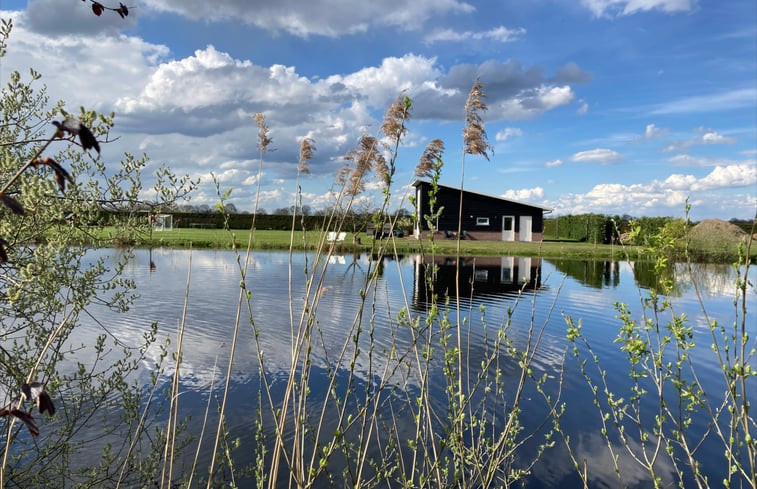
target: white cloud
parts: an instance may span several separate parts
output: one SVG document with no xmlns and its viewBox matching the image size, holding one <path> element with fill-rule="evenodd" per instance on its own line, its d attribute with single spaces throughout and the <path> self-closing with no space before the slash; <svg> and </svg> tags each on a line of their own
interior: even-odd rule
<svg viewBox="0 0 757 489">
<path fill-rule="evenodd" d="M 544 195 L 544 190 L 541 186 L 527 189 L 507 190 L 502 196 L 503 198 L 508 199 L 520 201 L 527 201 L 537 199 L 542 199 Z"/>
<path fill-rule="evenodd" d="M 570 86 L 552 86 L 542 85 L 534 89 L 526 90 L 514 97 L 503 101 L 497 106 L 490 106 L 491 111 L 496 111 L 503 117 L 510 120 L 516 120 L 529 119 L 560 106 L 568 104 L 574 100 L 575 95 Z"/>
<path fill-rule="evenodd" d="M 68 34 L 86 35 L 103 34 L 115 35 L 125 29 L 135 28 L 143 9 L 131 9 L 128 16 L 122 18 L 116 13 L 109 10 L 99 17 L 94 15 L 89 2 L 69 5 L 62 7 L 59 0 L 29 0 L 25 11 L 26 21 L 26 27 L 33 31 L 49 36 L 58 36 Z"/>
<path fill-rule="evenodd" d="M 753 189 L 757 182 L 757 165 L 753 163 L 719 166 L 702 178 L 693 175 L 673 174 L 663 180 L 653 180 L 647 183 L 624 184 L 616 183 L 597 184 L 585 194 L 566 194 L 553 201 L 548 201 L 543 204 L 555 209 L 556 214 L 576 214 L 592 212 L 608 214 L 628 214 L 636 216 L 682 214 L 687 200 L 693 205 L 694 215 L 727 217 L 736 215 L 753 214 L 757 199 Z M 750 189 L 746 194 L 736 192 L 740 188 Z"/>
<path fill-rule="evenodd" d="M 253 67 L 249 61 L 234 60 L 226 53 L 219 52 L 212 45 L 202 50 L 196 50 L 193 56 L 160 65 L 149 78 L 138 97 L 121 97 L 116 102 L 116 109 L 124 114 L 128 114 L 139 111 L 170 110 L 178 109 L 187 112 L 198 108 L 227 103 L 229 98 L 236 98 L 239 94 L 229 93 L 229 89 L 236 91 L 240 89 L 241 79 L 244 74 L 250 77 L 261 78 L 268 77 L 273 81 L 293 74 L 284 67 L 273 66 L 268 74 L 262 67 Z M 292 80 L 285 80 L 290 87 Z M 222 79 L 227 83 L 220 83 Z"/>
<path fill-rule="evenodd" d="M 575 112 L 579 115 L 584 115 L 588 112 L 589 108 L 589 104 L 583 100 L 579 100 L 579 108 Z"/>
<path fill-rule="evenodd" d="M 690 188 L 697 183 L 697 178 L 692 175 L 673 174 L 666 179 L 662 182 L 661 187 L 665 189 L 680 190 L 685 190 Z"/>
<path fill-rule="evenodd" d="M 495 140 L 499 142 L 505 142 L 515 137 L 519 137 L 523 134 L 521 128 L 512 127 L 508 127 L 504 129 L 497 132 L 495 136 Z"/>
<path fill-rule="evenodd" d="M 716 166 L 710 174 L 692 184 L 691 190 L 707 190 L 719 188 L 750 187 L 754 187 L 757 183 L 757 165 L 743 164 L 738 165 L 720 166 Z"/>
<path fill-rule="evenodd" d="M 647 124 L 644 135 L 644 139 L 650 140 L 651 139 L 655 139 L 663 136 L 667 134 L 667 130 L 658 127 L 654 124 Z"/>
<path fill-rule="evenodd" d="M 663 150 L 665 152 L 673 152 L 682 151 L 692 146 L 697 145 L 732 144 L 736 142 L 735 138 L 725 136 L 713 130 L 700 127 L 696 129 L 700 134 L 700 136 L 693 138 L 669 143 Z"/>
<path fill-rule="evenodd" d="M 432 44 L 438 42 L 459 42 L 478 41 L 482 40 L 499 42 L 503 43 L 510 42 L 517 40 L 527 32 L 522 28 L 510 29 L 503 26 L 501 26 L 485 31 L 456 31 L 452 29 L 438 29 L 433 31 L 424 37 L 425 44 Z"/>
<path fill-rule="evenodd" d="M 685 114 L 717 111 L 753 107 L 757 104 L 757 89 L 753 88 L 744 88 L 703 95 L 687 97 L 662 104 L 657 106 L 651 110 L 651 114 L 656 115 Z"/>
<path fill-rule="evenodd" d="M 617 162 L 623 159 L 622 155 L 613 150 L 604 148 L 596 148 L 598 149 L 589 150 L 576 153 L 571 157 L 571 161 L 578 162 L 583 162 L 607 164 Z"/>
<path fill-rule="evenodd" d="M 595 16 L 599 17 L 617 15 L 628 15 L 640 12 L 652 10 L 659 10 L 670 13 L 690 11 L 694 8 L 695 0 L 581 0 L 581 3 L 590 10 Z"/>
<path fill-rule="evenodd" d="M 550 168 L 560 166 L 564 163 L 563 162 L 561 159 L 554 159 L 556 160 L 552 160 L 545 163 L 545 167 Z"/>
<path fill-rule="evenodd" d="M 682 166 L 695 166 L 699 167 L 716 166 L 724 166 L 738 164 L 736 161 L 724 158 L 700 157 L 696 157 L 686 154 L 680 154 L 667 158 L 669 162 L 675 165 Z"/>
<path fill-rule="evenodd" d="M 435 82 L 442 74 L 436 67 L 436 58 L 430 58 L 409 54 L 401 57 L 392 57 L 383 59 L 380 65 L 375 67 L 367 67 L 345 76 L 336 75 L 328 78 L 326 82 L 333 86 L 340 83 L 344 85 L 350 94 L 366 97 L 368 101 L 377 106 L 386 107 L 403 91 L 407 92 L 410 96 L 419 90 L 441 92 Z"/>
<path fill-rule="evenodd" d="M 716 132 L 712 131 L 707 131 L 702 136 L 702 144 L 731 144 L 736 142 L 735 138 L 729 137 L 724 136 Z"/>
<path fill-rule="evenodd" d="M 315 35 L 333 37 L 364 32 L 377 27 L 396 27 L 409 30 L 419 29 L 433 17 L 451 13 L 466 14 L 475 10 L 472 5 L 456 0 L 418 0 L 410 3 L 400 0 L 389 0 L 382 2 L 367 0 L 338 0 L 302 2 L 298 0 L 281 0 L 274 2 L 250 2 L 243 0 L 216 0 L 212 2 L 201 0 L 153 0 L 144 6 L 152 10 L 173 13 L 204 22 L 234 19 L 273 32 L 283 31 L 296 36 L 305 37 Z"/>
<path fill-rule="evenodd" d="M 13 31 L 8 42 L 9 48 L 0 65 L 0 79 L 6 80 L 11 69 L 26 74 L 31 67 L 42 74 L 41 82 L 45 84 L 51 100 L 65 100 L 70 110 L 78 110 L 79 105 L 104 111 L 113 110 L 112 103 L 119 95 L 130 94 L 154 68 L 156 64 L 168 56 L 169 50 L 166 46 L 148 43 L 136 37 L 121 35 L 109 35 L 102 33 L 90 36 L 55 33 L 33 33 L 27 13 L 13 14 Z M 52 10 L 68 12 L 77 8 L 61 8 L 57 6 Z M 86 89 L 78 89 L 85 80 Z"/>
</svg>

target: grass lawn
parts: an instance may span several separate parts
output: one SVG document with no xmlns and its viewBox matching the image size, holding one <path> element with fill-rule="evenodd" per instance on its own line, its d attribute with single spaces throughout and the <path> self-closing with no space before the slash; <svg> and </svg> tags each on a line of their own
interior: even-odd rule
<svg viewBox="0 0 757 489">
<path fill-rule="evenodd" d="M 517 255 L 530 256 L 623 259 L 622 249 L 618 246 L 572 242 L 544 242 L 540 243 L 484 241 L 476 241 L 467 239 L 460 242 L 460 252 L 464 255 Z M 246 249 L 250 234 L 249 230 L 196 229 L 190 228 L 176 228 L 166 231 L 153 231 L 151 240 L 147 233 L 137 237 L 132 244 L 141 247 L 202 248 L 231 249 L 234 242 L 239 249 Z M 288 250 L 290 245 L 291 232 L 280 230 L 256 230 L 252 236 L 254 249 L 275 249 Z M 396 246 L 397 253 L 418 253 L 422 248 L 429 253 L 432 245 L 427 239 L 422 242 L 410 237 L 384 239 L 382 242 L 387 245 L 385 253 L 392 253 Z M 360 241 L 356 244 L 353 233 L 346 233 L 345 241 L 334 246 L 340 252 L 370 251 L 374 245 L 374 238 L 361 233 L 357 237 Z M 324 239 L 320 231 L 294 231 L 294 249 L 315 250 Z M 456 254 L 457 240 L 440 237 L 435 241 L 437 254 Z M 119 245 L 115 228 L 105 228 L 97 235 L 103 245 Z M 635 257 L 641 252 L 639 247 L 627 246 L 625 251 Z"/>
</svg>

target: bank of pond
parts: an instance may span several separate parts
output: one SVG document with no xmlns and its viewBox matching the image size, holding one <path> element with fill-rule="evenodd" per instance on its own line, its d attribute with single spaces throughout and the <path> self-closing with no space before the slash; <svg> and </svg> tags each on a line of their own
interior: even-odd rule
<svg viewBox="0 0 757 489">
<path fill-rule="evenodd" d="M 121 246 L 216 249 L 246 249 L 248 245 L 255 249 L 311 251 L 331 248 L 339 253 L 368 252 L 382 249 L 383 254 L 402 253 L 417 253 L 458 254 L 467 255 L 526 255 L 556 258 L 585 258 L 641 261 L 654 259 L 654 255 L 649 246 L 617 243 L 603 244 L 562 240 L 547 240 L 535 242 L 503 241 L 487 241 L 464 238 L 458 241 L 457 236 L 447 236 L 443 233 L 437 233 L 433 240 L 426 238 L 419 240 L 412 236 L 404 234 L 383 236 L 379 239 L 367 233 L 306 231 L 299 230 L 293 231 L 256 229 L 252 232 L 248 229 L 229 230 L 223 229 L 183 228 L 134 232 L 124 234 L 116 228 L 105 228 L 95 234 L 96 240 L 87 235 L 88 242 L 95 246 Z M 674 260 L 719 263 L 733 263 L 745 252 L 757 259 L 757 246 L 739 249 L 741 243 L 726 241 L 718 241 L 696 244 L 682 242 L 664 251 Z M 330 234 L 338 239 L 329 239 Z"/>
</svg>

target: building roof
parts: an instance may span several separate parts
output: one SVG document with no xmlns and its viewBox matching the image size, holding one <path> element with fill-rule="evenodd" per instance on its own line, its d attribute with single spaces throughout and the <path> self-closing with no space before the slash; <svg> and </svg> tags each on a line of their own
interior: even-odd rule
<svg viewBox="0 0 757 489">
<path fill-rule="evenodd" d="M 473 194 L 489 198 L 511 203 L 542 209 L 543 212 L 548 213 L 552 212 L 554 209 L 548 207 L 505 198 L 488 194 L 463 189 L 464 193 Z M 439 184 L 438 187 L 450 190 L 459 191 L 460 188 Z M 430 184 L 430 182 L 423 180 L 417 180 L 412 184 L 415 188 L 422 183 Z"/>
</svg>

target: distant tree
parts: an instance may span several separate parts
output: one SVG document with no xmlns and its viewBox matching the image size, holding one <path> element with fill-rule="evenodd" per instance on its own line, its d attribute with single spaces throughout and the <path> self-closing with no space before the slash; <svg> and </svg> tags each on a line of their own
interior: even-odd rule
<svg viewBox="0 0 757 489">
<path fill-rule="evenodd" d="M 238 213 L 238 211 L 236 205 L 232 203 L 225 203 L 224 208 L 225 212 L 229 214 L 234 214 Z"/>
<path fill-rule="evenodd" d="M 278 208 L 273 211 L 273 215 L 291 215 L 290 210 L 290 208 L 286 207 L 280 207 L 282 208 Z"/>
</svg>

